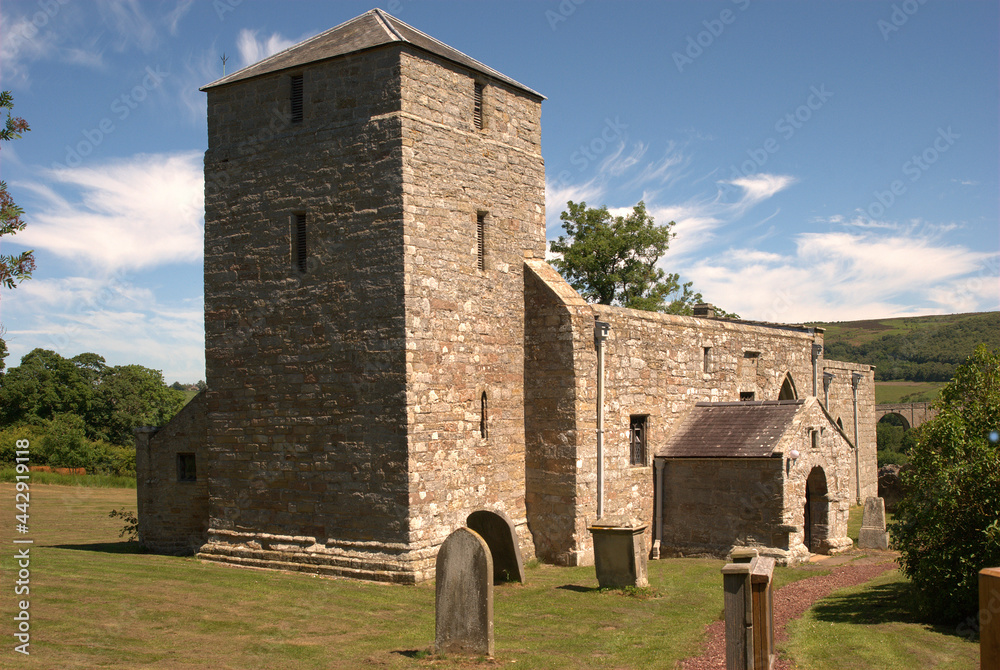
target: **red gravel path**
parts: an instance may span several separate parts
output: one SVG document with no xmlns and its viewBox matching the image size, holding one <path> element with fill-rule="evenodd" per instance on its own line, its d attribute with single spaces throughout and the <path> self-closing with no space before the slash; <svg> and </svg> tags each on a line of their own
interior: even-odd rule
<svg viewBox="0 0 1000 670">
<path fill-rule="evenodd" d="M 841 588 L 866 582 L 887 571 L 896 567 L 894 560 L 880 557 L 873 557 L 853 561 L 835 568 L 829 574 L 803 579 L 786 585 L 774 593 L 774 605 L 773 620 L 776 645 L 786 639 L 785 626 L 788 621 L 799 618 L 818 600 Z M 724 620 L 711 623 L 707 628 L 707 640 L 705 648 L 701 656 L 687 659 L 681 663 L 681 670 L 725 670 L 725 635 Z M 791 670 L 791 666 L 783 659 L 777 656 L 773 670 Z"/>
</svg>

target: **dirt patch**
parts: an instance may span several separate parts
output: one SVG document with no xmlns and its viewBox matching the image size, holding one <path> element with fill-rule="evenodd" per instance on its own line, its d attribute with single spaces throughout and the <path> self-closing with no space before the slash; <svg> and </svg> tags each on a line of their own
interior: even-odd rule
<svg viewBox="0 0 1000 670">
<path fill-rule="evenodd" d="M 837 566 L 828 574 L 799 580 L 788 584 L 774 593 L 774 607 L 773 620 L 776 645 L 786 639 L 785 627 L 788 622 L 801 616 L 818 600 L 838 589 L 864 583 L 889 570 L 896 568 L 895 557 L 891 555 L 875 555 L 862 557 L 849 563 Z M 684 660 L 680 666 L 681 670 L 725 670 L 726 665 L 725 650 L 725 622 L 720 620 L 714 622 L 707 627 L 707 641 L 702 655 Z M 791 670 L 791 666 L 781 657 L 775 659 L 774 670 Z"/>
</svg>

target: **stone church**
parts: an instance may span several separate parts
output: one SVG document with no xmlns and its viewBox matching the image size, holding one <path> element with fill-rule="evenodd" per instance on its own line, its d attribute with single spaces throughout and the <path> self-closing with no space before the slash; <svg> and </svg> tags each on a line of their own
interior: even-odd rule
<svg viewBox="0 0 1000 670">
<path fill-rule="evenodd" d="M 541 146 L 541 94 L 376 9 L 204 87 L 208 97 L 208 148 L 205 158 L 205 315 L 207 388 L 164 427 L 137 430 L 139 529 L 142 541 L 155 552 L 186 552 L 225 563 L 410 583 L 433 578 L 436 549 L 475 512 L 497 516 L 512 527 L 523 555 L 567 566 L 594 563 L 590 525 L 601 515 L 643 524 L 652 556 L 725 555 L 733 546 L 754 546 L 786 563 L 847 548 L 847 509 L 876 492 L 873 368 L 823 359 L 821 328 L 718 318 L 707 305 L 690 318 L 587 303 L 545 262 L 545 177 Z"/>
</svg>

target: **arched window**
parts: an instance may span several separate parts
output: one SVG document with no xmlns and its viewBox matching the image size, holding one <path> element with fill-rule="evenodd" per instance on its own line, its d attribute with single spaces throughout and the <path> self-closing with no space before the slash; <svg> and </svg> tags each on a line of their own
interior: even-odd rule
<svg viewBox="0 0 1000 670">
<path fill-rule="evenodd" d="M 798 398 L 793 380 L 789 372 L 786 376 L 779 392 L 778 400 L 792 400 Z"/>
<path fill-rule="evenodd" d="M 484 390 L 481 395 L 480 429 L 481 438 L 485 439 L 488 438 L 488 403 L 487 394 Z"/>
</svg>

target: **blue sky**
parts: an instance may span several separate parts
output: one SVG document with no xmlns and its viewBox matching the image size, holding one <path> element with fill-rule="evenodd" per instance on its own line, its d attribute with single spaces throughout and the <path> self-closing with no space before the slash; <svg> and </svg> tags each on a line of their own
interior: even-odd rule
<svg viewBox="0 0 1000 670">
<path fill-rule="evenodd" d="M 13 290 L 0 290 L 0 318 L 11 353 L 8 366 L 37 346 L 69 356 L 92 350 L 114 364 L 138 363 L 163 371 L 167 382 L 204 379 L 202 298 L 203 154 L 206 147 L 205 95 L 197 88 L 222 76 L 222 53 L 230 73 L 376 6 L 548 96 L 542 107 L 549 238 L 560 234 L 559 215 L 568 199 L 625 211 L 642 198 L 658 222 L 676 221 L 676 237 L 661 263 L 717 304 L 748 319 L 797 323 L 1000 309 L 1000 241 L 998 177 L 1000 98 L 998 3 L 993 0 L 905 0 L 893 2 L 676 1 L 446 2 L 427 0 L 360 2 L 6 0 L 0 8 L 0 80 L 33 130 L 0 150 L 2 177 L 26 212 L 27 230 L 2 240 L 4 255 L 33 247 L 38 265 L 34 278 Z"/>
</svg>

